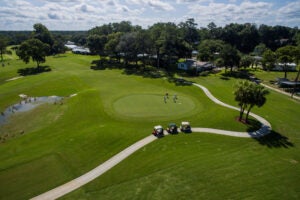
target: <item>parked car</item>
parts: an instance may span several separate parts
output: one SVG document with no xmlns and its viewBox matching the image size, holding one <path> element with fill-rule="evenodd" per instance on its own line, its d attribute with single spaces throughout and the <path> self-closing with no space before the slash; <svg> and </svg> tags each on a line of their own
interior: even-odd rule
<svg viewBox="0 0 300 200">
<path fill-rule="evenodd" d="M 181 132 L 187 133 L 191 133 L 192 132 L 191 127 L 189 122 L 182 122 L 180 126 L 180 127 Z"/>
<path fill-rule="evenodd" d="M 164 131 L 162 126 L 160 125 L 156 125 L 158 126 L 154 126 L 154 128 L 152 134 L 157 137 L 163 137 L 164 135 L 163 131 Z"/>
<path fill-rule="evenodd" d="M 167 131 L 168 133 L 173 134 L 177 134 L 178 133 L 178 129 L 176 124 L 174 123 L 170 123 L 168 126 Z"/>
</svg>

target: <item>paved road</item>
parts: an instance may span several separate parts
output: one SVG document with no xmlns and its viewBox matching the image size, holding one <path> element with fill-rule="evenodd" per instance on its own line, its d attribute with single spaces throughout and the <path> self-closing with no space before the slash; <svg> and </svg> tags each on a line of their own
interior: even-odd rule
<svg viewBox="0 0 300 200">
<path fill-rule="evenodd" d="M 100 176 L 107 171 L 113 167 L 144 146 L 152 142 L 158 138 L 151 135 L 143 139 L 130 146 L 105 162 L 92 170 L 83 175 L 60 186 L 42 194 L 31 199 L 34 200 L 49 200 L 56 199 L 77 189 Z M 254 117 L 262 123 L 262 127 L 258 130 L 253 132 L 238 132 L 223 130 L 207 128 L 193 128 L 192 131 L 195 132 L 203 132 L 210 133 L 219 134 L 237 137 L 245 137 L 249 138 L 254 137 L 261 137 L 269 133 L 271 129 L 271 125 L 268 121 L 261 117 L 252 113 L 249 114 Z M 225 107 L 239 111 L 239 108 L 226 104 L 217 99 L 210 93 L 208 89 L 203 86 L 198 84 L 193 84 L 202 89 L 207 96 L 213 101 L 217 104 Z M 166 132 L 163 133 L 167 134 Z"/>
</svg>

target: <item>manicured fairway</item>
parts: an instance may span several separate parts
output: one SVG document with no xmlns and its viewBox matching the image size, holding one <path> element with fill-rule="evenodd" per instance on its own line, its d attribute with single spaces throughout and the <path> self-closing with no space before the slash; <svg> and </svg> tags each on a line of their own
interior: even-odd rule
<svg viewBox="0 0 300 200">
<path fill-rule="evenodd" d="M 170 122 L 190 121 L 193 127 L 205 127 L 241 131 L 245 131 L 251 128 L 236 121 L 238 112 L 216 105 L 207 98 L 200 89 L 192 86 L 178 86 L 164 78 L 153 79 L 135 75 L 128 75 L 119 69 L 111 69 L 94 71 L 90 69 L 91 61 L 99 58 L 95 56 L 83 56 L 68 53 L 59 57 L 48 57 L 45 65 L 51 66 L 51 72 L 28 76 L 12 81 L 5 80 L 19 76 L 16 70 L 35 66 L 31 62 L 28 66 L 16 59 L 9 60 L 11 65 L 0 69 L 0 110 L 20 101 L 19 94 L 23 93 L 32 96 L 47 96 L 56 95 L 65 97 L 77 93 L 73 98 L 66 98 L 63 105 L 46 104 L 31 111 L 13 116 L 5 127 L 0 128 L 1 135 L 6 133 L 8 138 L 0 144 L 0 199 L 28 199 L 73 179 L 90 170 L 138 140 L 150 134 L 154 125 L 160 124 L 165 127 Z M 271 122 L 276 136 L 265 140 L 243 139 L 201 133 L 183 134 L 166 137 L 153 143 L 137 152 L 103 176 L 62 199 L 233 199 L 289 199 L 299 199 L 300 172 L 299 103 L 292 101 L 287 97 L 271 92 L 265 106 L 259 109 L 253 108 L 254 112 L 261 115 Z M 206 77 L 193 78 L 192 81 L 199 82 L 208 88 L 216 97 L 229 104 L 236 105 L 233 99 L 232 87 L 236 80 L 222 80 L 218 74 Z M 163 96 L 168 91 L 170 98 L 165 105 Z M 172 102 L 172 94 L 178 94 L 178 102 Z M 18 134 L 24 129 L 24 134 Z"/>
</svg>

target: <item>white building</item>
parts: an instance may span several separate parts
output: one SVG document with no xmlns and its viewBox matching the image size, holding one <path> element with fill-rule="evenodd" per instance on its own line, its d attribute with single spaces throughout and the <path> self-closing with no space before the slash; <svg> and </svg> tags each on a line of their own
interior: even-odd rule
<svg viewBox="0 0 300 200">
<path fill-rule="evenodd" d="M 298 66 L 294 63 L 277 63 L 273 69 L 273 70 L 278 71 L 283 71 L 286 66 L 286 70 L 289 71 L 296 71 L 296 68 Z"/>
<path fill-rule="evenodd" d="M 196 69 L 197 72 L 206 71 L 206 70 L 210 70 L 214 67 L 212 63 L 208 62 L 203 62 L 192 59 L 187 59 L 183 62 L 178 63 L 178 69 L 185 70 L 185 71 L 193 69 Z"/>
</svg>

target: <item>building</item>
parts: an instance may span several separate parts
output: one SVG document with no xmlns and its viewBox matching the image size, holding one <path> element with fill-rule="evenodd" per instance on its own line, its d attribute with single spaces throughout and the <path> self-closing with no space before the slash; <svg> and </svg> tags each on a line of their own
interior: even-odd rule
<svg viewBox="0 0 300 200">
<path fill-rule="evenodd" d="M 197 72 L 205 71 L 210 70 L 214 68 L 213 64 L 209 62 L 203 62 L 192 59 L 187 59 L 183 62 L 178 63 L 178 69 L 184 70 L 186 71 L 194 69 L 196 69 Z"/>
<path fill-rule="evenodd" d="M 90 48 L 86 48 L 77 46 L 77 47 L 72 49 L 72 52 L 75 54 L 83 54 L 87 55 L 91 53 L 89 49 Z"/>
<path fill-rule="evenodd" d="M 89 49 L 90 48 L 83 48 L 85 47 L 75 45 L 75 43 L 70 41 L 69 41 L 65 44 L 65 48 L 66 47 L 72 51 L 73 53 L 78 54 L 86 54 L 86 55 L 91 53 Z"/>
<path fill-rule="evenodd" d="M 286 70 L 289 71 L 296 71 L 296 69 L 297 65 L 294 63 L 277 63 L 273 69 L 275 71 L 284 71 L 285 66 L 286 68 Z"/>
<path fill-rule="evenodd" d="M 193 50 L 191 54 L 192 54 L 192 57 L 197 57 L 199 53 L 197 50 Z"/>
</svg>

